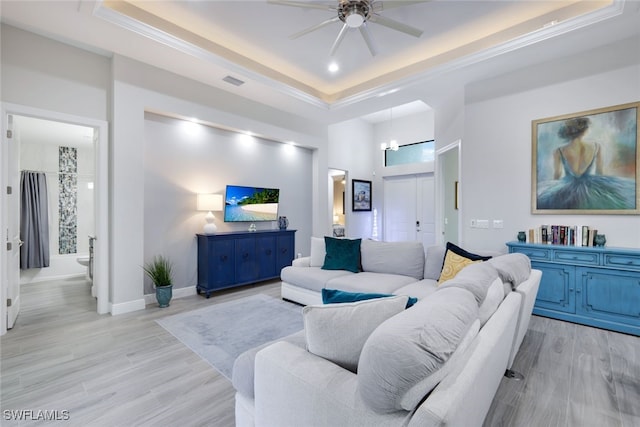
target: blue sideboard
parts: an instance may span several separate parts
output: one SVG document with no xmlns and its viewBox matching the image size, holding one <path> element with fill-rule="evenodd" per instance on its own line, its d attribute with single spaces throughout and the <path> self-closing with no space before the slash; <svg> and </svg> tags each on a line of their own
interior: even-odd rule
<svg viewBox="0 0 640 427">
<path fill-rule="evenodd" d="M 531 259 L 532 267 L 542 271 L 542 277 L 533 313 L 539 315 L 631 334 L 640 336 L 640 250 L 620 248 L 565 246 L 508 242 L 509 253 L 523 253 Z"/>
<path fill-rule="evenodd" d="M 295 230 L 270 230 L 251 232 L 227 232 L 210 235 L 197 234 L 198 261 L 197 272 L 197 294 L 204 293 L 207 299 L 213 291 L 249 284 L 271 279 L 279 278 L 281 270 L 292 263 L 295 252 Z"/>
</svg>

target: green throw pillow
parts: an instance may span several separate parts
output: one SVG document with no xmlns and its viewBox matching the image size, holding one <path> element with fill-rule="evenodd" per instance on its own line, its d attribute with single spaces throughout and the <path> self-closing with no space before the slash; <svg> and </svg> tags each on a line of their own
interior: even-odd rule
<svg viewBox="0 0 640 427">
<path fill-rule="evenodd" d="M 340 239 L 324 236 L 326 253 L 322 269 L 331 270 L 345 270 L 357 273 L 361 270 L 361 262 L 360 253 L 361 239 Z"/>
</svg>

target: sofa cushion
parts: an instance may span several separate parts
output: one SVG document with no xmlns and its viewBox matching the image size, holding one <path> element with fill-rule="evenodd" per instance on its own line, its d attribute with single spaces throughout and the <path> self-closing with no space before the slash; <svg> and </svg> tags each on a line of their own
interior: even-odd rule
<svg viewBox="0 0 640 427">
<path fill-rule="evenodd" d="M 326 253 L 322 269 L 329 270 L 346 270 L 357 274 L 361 269 L 361 257 L 360 253 L 361 239 L 341 239 L 324 236 Z"/>
<path fill-rule="evenodd" d="M 530 258 L 521 253 L 512 253 L 495 257 L 490 260 L 490 262 L 497 270 L 503 282 L 511 284 L 512 289 L 516 289 L 519 285 L 528 279 L 531 273 L 531 265 Z"/>
<path fill-rule="evenodd" d="M 484 300 L 479 307 L 479 314 L 478 314 L 481 326 L 483 326 L 496 310 L 505 297 L 504 289 L 502 280 L 500 278 L 496 278 L 489 288 L 485 297 Z"/>
<path fill-rule="evenodd" d="M 324 270 L 318 267 L 300 267 L 286 266 L 281 272 L 281 280 L 299 287 L 319 292 L 325 287 L 325 284 L 338 277 L 347 276 L 357 276 L 353 273 L 345 270 Z"/>
<path fill-rule="evenodd" d="M 489 288 L 498 276 L 497 270 L 490 263 L 480 263 L 469 265 L 463 268 L 451 279 L 440 284 L 439 288 L 457 287 L 465 289 L 471 292 L 474 296 L 478 305 L 482 304 Z"/>
<path fill-rule="evenodd" d="M 411 283 L 400 288 L 393 292 L 397 295 L 409 295 L 417 297 L 420 300 L 430 295 L 435 292 L 438 288 L 438 284 L 436 280 L 430 279 L 423 279 L 423 280 L 416 282 Z"/>
<path fill-rule="evenodd" d="M 367 300 L 349 303 L 318 305 L 311 305 L 303 308 L 303 314 L 305 337 L 308 351 L 353 372 L 357 370 L 359 357 L 365 342 L 369 336 L 381 323 L 405 309 L 408 300 L 407 296 L 394 296 L 384 298 Z"/>
<path fill-rule="evenodd" d="M 385 413 L 401 410 L 412 410 L 422 399 L 440 380 L 446 372 L 439 372 L 458 347 L 478 317 L 478 306 L 472 294 L 464 289 L 456 288 L 449 288 L 434 293 L 429 297 L 421 300 L 411 308 L 392 317 L 379 326 L 370 336 L 363 347 L 359 362 L 358 379 L 358 391 L 364 402 L 373 410 L 380 413 Z"/>
<path fill-rule="evenodd" d="M 314 267 L 321 267 L 324 263 L 326 253 L 325 248 L 325 243 L 324 238 L 311 237 L 310 260 L 309 266 Z"/>
<path fill-rule="evenodd" d="M 366 272 L 403 275 L 412 277 L 419 281 L 423 278 L 424 270 L 425 253 L 422 243 L 409 241 L 405 242 L 382 242 L 371 240 L 363 240 L 361 246 L 361 251 L 362 269 Z"/>
<path fill-rule="evenodd" d="M 232 374 L 232 383 L 236 391 L 243 395 L 252 399 L 254 398 L 254 389 L 255 359 L 257 353 L 261 350 L 275 342 L 285 341 L 304 349 L 306 344 L 303 330 L 293 334 L 275 341 L 271 341 L 246 351 L 237 357 L 234 362 Z"/>
<path fill-rule="evenodd" d="M 442 245 L 436 245 L 427 247 L 426 251 L 426 255 L 424 273 L 424 278 L 427 279 L 438 280 L 440 276 L 443 267 L 446 250 L 446 246 Z"/>
<path fill-rule="evenodd" d="M 353 302 L 361 301 L 371 299 L 382 298 L 394 296 L 393 294 L 373 293 L 351 292 L 333 289 L 324 288 L 321 292 L 322 298 L 324 304 L 329 304 Z M 417 302 L 417 298 L 409 296 L 406 308 L 413 306 Z"/>
<path fill-rule="evenodd" d="M 325 287 L 333 289 L 338 289 L 351 292 L 365 292 L 386 293 L 393 294 L 398 289 L 410 283 L 416 282 L 414 278 L 407 276 L 366 272 L 362 272 L 357 274 L 343 275 L 332 279 L 327 282 Z"/>
<path fill-rule="evenodd" d="M 450 242 L 447 241 L 444 262 L 440 276 L 437 281 L 440 283 L 451 279 L 456 276 L 457 273 L 465 267 L 475 262 L 485 261 L 491 258 L 491 256 L 483 256 L 471 253 Z"/>
</svg>

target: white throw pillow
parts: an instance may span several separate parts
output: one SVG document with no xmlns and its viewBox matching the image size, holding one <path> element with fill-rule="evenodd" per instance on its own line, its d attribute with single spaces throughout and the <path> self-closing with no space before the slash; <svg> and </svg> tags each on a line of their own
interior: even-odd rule
<svg viewBox="0 0 640 427">
<path fill-rule="evenodd" d="M 400 312 L 404 311 L 408 300 L 408 296 L 394 296 L 384 298 L 367 300 L 350 303 L 343 303 L 307 306 L 303 308 L 303 314 L 305 337 L 308 351 L 353 372 L 356 372 L 361 351 L 368 337 L 381 323 Z"/>
<path fill-rule="evenodd" d="M 310 267 L 322 267 L 324 263 L 325 259 L 326 251 L 324 238 L 311 237 L 310 260 Z"/>
</svg>

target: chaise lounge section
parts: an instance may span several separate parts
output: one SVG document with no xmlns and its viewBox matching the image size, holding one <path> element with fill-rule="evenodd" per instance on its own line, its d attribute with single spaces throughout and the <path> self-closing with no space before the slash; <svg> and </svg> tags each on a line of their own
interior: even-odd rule
<svg viewBox="0 0 640 427">
<path fill-rule="evenodd" d="M 282 270 L 282 297 L 310 305 L 304 309 L 305 330 L 277 342 L 270 343 L 241 355 L 234 366 L 233 381 L 236 391 L 236 425 L 241 426 L 351 426 L 358 425 L 473 426 L 482 424 L 505 371 L 509 372 L 526 331 L 541 276 L 540 271 L 532 270 L 527 257 L 514 254 L 496 256 L 485 262 L 470 262 L 450 280 L 440 280 L 444 261 L 458 247 L 432 246 L 425 251 L 420 243 L 361 241 L 361 273 L 339 270 L 326 270 L 314 265 L 321 257 L 312 249 L 312 255 Z M 396 295 L 380 299 L 321 306 L 323 288 L 355 292 L 372 292 Z M 380 323 L 366 324 L 392 305 L 402 307 Z M 355 366 L 344 363 L 344 346 L 335 342 L 347 342 L 358 351 L 349 355 Z M 405 310 L 403 305 L 410 296 L 418 298 L 418 303 Z M 361 329 L 373 330 L 363 338 L 358 335 Z M 316 251 L 323 248 L 316 239 Z"/>
</svg>

